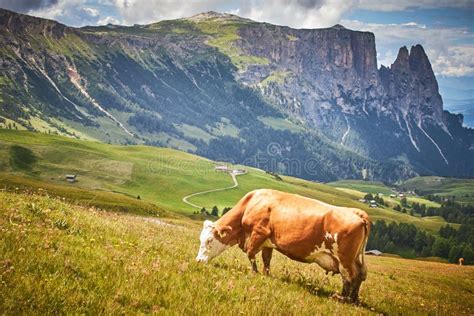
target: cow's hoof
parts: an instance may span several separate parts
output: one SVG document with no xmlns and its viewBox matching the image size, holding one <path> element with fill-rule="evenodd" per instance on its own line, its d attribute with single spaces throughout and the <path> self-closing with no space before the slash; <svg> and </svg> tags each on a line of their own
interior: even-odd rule
<svg viewBox="0 0 474 316">
<path fill-rule="evenodd" d="M 346 303 L 348 302 L 348 298 L 341 295 L 337 293 L 334 293 L 331 297 L 331 298 L 340 302 Z"/>
<path fill-rule="evenodd" d="M 337 293 L 334 293 L 331 297 L 331 298 L 336 300 L 342 303 L 346 303 L 359 305 L 360 303 L 360 302 L 357 298 L 355 301 L 350 298 L 351 297 L 346 297 L 341 295 Z"/>
</svg>

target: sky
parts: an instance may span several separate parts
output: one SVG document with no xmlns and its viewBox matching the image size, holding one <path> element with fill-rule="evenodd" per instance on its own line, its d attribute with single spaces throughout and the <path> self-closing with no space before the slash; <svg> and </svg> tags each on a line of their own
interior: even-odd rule
<svg viewBox="0 0 474 316">
<path fill-rule="evenodd" d="M 347 28 L 373 32 L 376 37 L 378 63 L 388 66 L 395 60 L 399 47 L 422 44 L 431 62 L 440 84 L 440 89 L 446 108 L 464 113 L 472 122 L 469 126 L 474 126 L 474 0 L 346 0 L 211 0 L 207 1 L 191 0 L 0 0 L 0 7 L 27 14 L 56 20 L 71 26 L 102 25 L 110 23 L 127 25 L 152 23 L 162 20 L 186 17 L 207 11 L 227 12 L 255 20 L 298 28 L 321 28 L 341 24 Z"/>
</svg>

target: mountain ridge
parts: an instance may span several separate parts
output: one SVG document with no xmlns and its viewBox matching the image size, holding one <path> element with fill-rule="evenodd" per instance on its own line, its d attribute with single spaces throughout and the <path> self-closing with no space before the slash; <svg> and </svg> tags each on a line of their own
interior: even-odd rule
<svg viewBox="0 0 474 316">
<path fill-rule="evenodd" d="M 11 120 L 27 129 L 57 133 L 115 143 L 141 143 L 178 148 L 212 158 L 254 165 L 266 161 L 261 168 L 316 180 L 331 180 L 345 178 L 363 178 L 394 182 L 419 174 L 474 176 L 474 169 L 469 162 L 473 155 L 473 131 L 459 126 L 459 117 L 444 111 L 436 80 L 427 56 L 421 46 L 403 50 L 400 59 L 408 58 L 408 65 L 396 61 L 389 67 L 377 67 L 375 37 L 372 33 L 349 30 L 339 25 L 324 29 L 298 29 L 257 22 L 229 14 L 205 13 L 189 18 L 165 21 L 139 26 L 91 26 L 72 28 L 54 21 L 31 17 L 0 9 L 0 36 L 6 45 L 0 51 L 2 69 L 0 85 L 3 121 Z M 276 139 L 279 149 L 276 155 L 267 149 Z M 315 170 L 305 170 L 305 163 L 315 160 Z M 298 161 L 298 167 L 291 167 L 292 161 Z"/>
</svg>

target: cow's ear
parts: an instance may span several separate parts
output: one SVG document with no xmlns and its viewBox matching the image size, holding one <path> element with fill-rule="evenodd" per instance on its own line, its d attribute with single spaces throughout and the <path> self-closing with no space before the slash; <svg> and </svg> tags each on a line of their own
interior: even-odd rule
<svg viewBox="0 0 474 316">
<path fill-rule="evenodd" d="M 217 232 L 219 236 L 219 237 L 224 238 L 227 234 L 228 233 L 232 231 L 232 227 L 230 226 L 224 226 L 222 227 L 216 228 Z"/>
<path fill-rule="evenodd" d="M 204 228 L 212 227 L 213 226 L 213 222 L 209 220 L 205 220 L 207 221 L 204 221 L 203 225 L 203 229 Z"/>
</svg>

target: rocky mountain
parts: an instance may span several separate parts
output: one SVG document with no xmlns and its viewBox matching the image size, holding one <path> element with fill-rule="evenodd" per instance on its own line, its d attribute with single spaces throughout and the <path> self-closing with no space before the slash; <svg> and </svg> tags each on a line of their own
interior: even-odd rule
<svg viewBox="0 0 474 316">
<path fill-rule="evenodd" d="M 474 130 L 462 127 L 462 116 L 443 111 L 443 102 L 428 58 L 420 44 L 410 49 L 403 46 L 391 67 L 377 68 L 375 38 L 372 33 L 349 30 L 340 25 L 325 29 L 297 29 L 256 22 L 233 15 L 210 12 L 183 19 L 164 21 L 148 25 L 122 26 L 114 25 L 74 28 L 53 21 L 22 15 L 0 8 L 0 36 L 3 44 L 0 48 L 0 126 L 61 134 L 113 143 L 140 144 L 174 147 L 215 159 L 257 166 L 261 168 L 314 180 L 327 181 L 344 178 L 362 178 L 394 182 L 419 174 L 465 177 L 474 177 Z"/>
</svg>

